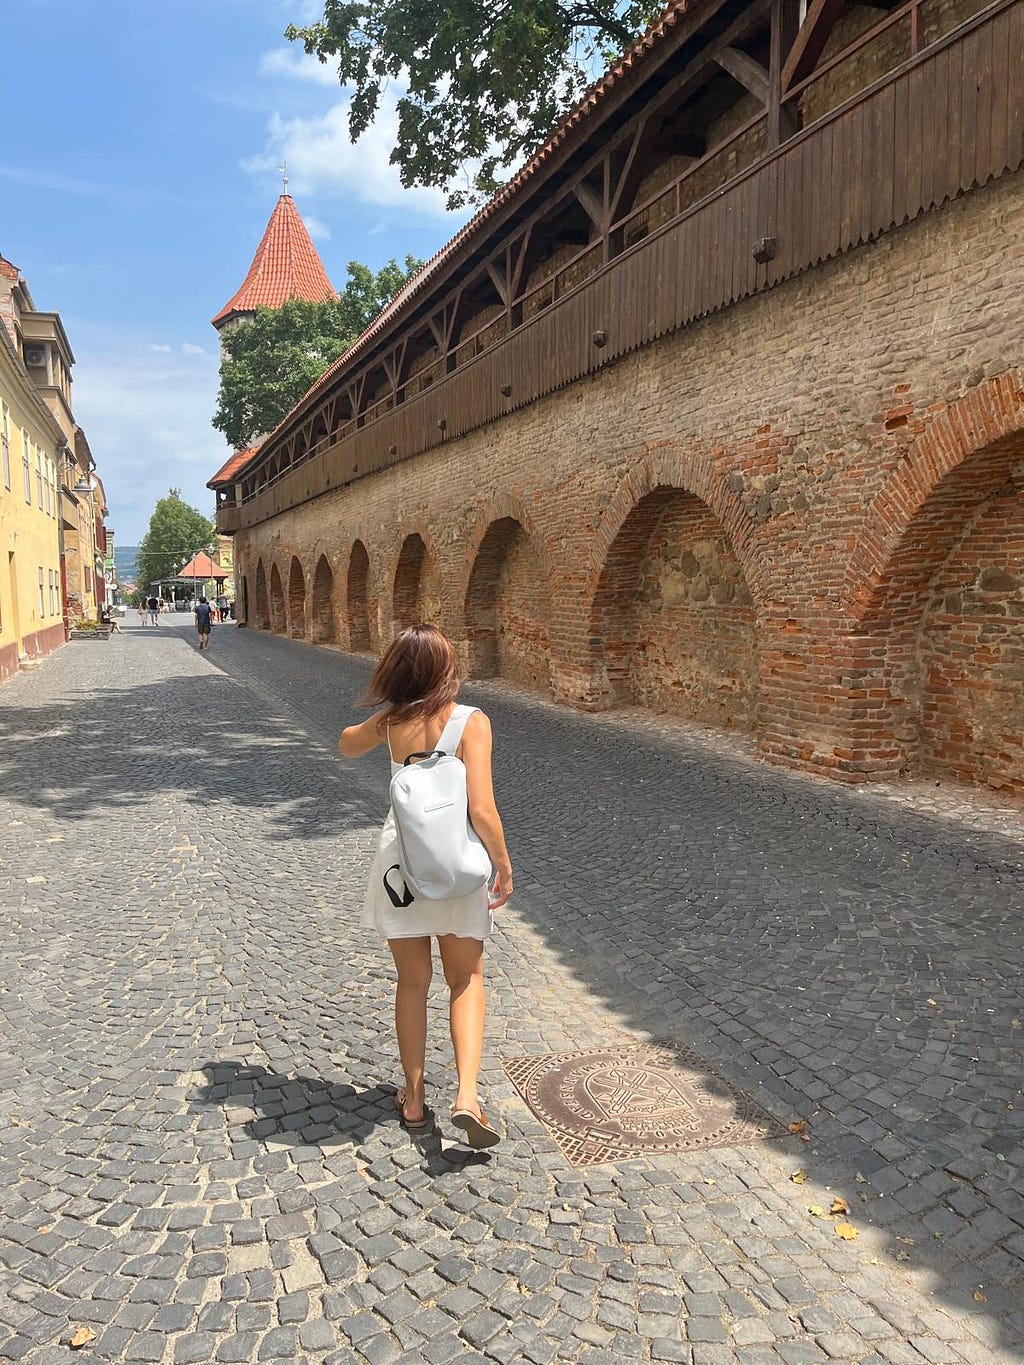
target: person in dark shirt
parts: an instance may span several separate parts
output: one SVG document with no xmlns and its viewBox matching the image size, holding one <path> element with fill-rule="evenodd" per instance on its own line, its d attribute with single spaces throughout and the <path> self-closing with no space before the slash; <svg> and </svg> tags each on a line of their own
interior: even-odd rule
<svg viewBox="0 0 1024 1365">
<path fill-rule="evenodd" d="M 204 595 L 195 606 L 194 612 L 199 640 L 199 650 L 209 647 L 212 618 L 213 614 L 212 609 Z"/>
</svg>

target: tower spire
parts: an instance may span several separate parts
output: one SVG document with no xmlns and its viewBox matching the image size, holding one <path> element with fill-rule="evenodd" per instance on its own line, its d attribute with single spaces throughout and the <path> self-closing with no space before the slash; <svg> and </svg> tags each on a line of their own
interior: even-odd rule
<svg viewBox="0 0 1024 1365">
<path fill-rule="evenodd" d="M 287 174 L 287 163 L 286 160 L 277 168 L 282 177 L 283 186 L 282 193 L 287 195 L 289 180 Z"/>
<path fill-rule="evenodd" d="M 277 308 L 293 297 L 313 302 L 332 300 L 338 298 L 292 197 L 287 193 L 288 180 L 285 166 L 281 167 L 285 190 L 277 201 L 263 236 L 242 285 L 212 321 L 218 331 L 233 321 L 253 317 L 258 306 Z"/>
</svg>

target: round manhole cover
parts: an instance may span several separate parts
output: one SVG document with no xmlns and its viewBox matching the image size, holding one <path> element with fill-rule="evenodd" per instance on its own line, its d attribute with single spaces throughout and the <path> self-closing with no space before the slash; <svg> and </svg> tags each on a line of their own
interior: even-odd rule
<svg viewBox="0 0 1024 1365">
<path fill-rule="evenodd" d="M 747 1143 L 781 1132 L 781 1127 L 692 1053 L 667 1045 L 637 1045 L 583 1053 L 554 1054 L 505 1062 L 505 1070 L 530 1108 L 550 1129 L 570 1162 L 582 1165 L 639 1155 Z"/>
</svg>

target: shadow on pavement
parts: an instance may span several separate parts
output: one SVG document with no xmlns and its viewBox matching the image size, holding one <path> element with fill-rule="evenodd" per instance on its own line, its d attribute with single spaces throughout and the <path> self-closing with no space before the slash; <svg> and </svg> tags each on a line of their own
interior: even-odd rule
<svg viewBox="0 0 1024 1365">
<path fill-rule="evenodd" d="M 317 1077 L 281 1074 L 259 1065 L 222 1061 L 205 1063 L 202 1069 L 208 1082 L 193 1104 L 227 1110 L 252 1109 L 253 1117 L 242 1124 L 246 1134 L 268 1148 L 314 1147 L 322 1150 L 358 1148 L 383 1125 L 401 1131 L 395 1104 L 395 1087 L 385 1086 L 360 1089 L 346 1083 L 329 1082 Z M 443 1143 L 435 1124 L 433 1131 L 405 1135 L 421 1156 L 420 1167 L 431 1174 L 450 1173 L 453 1169 L 486 1167 L 491 1161 L 490 1154 Z"/>
<path fill-rule="evenodd" d="M 486 708 L 494 723 L 496 787 L 517 868 L 517 911 L 531 923 L 566 969 L 632 1029 L 691 1048 L 780 1119 L 806 1119 L 812 1141 L 794 1150 L 794 1166 L 847 1197 L 857 1221 L 882 1230 L 890 1262 L 929 1272 L 929 1293 L 986 1330 L 994 1346 L 1024 1340 L 1024 1070 L 1020 968 L 1024 955 L 1022 842 L 845 789 L 713 752 L 680 732 L 615 717 L 592 718 L 545 704 L 498 685 L 466 684 L 465 698 Z M 290 670 L 302 672 L 294 713 L 327 743 L 339 693 L 357 696 L 370 670 L 368 660 L 255 632 L 225 640 L 222 667 L 282 698 Z M 358 777 L 385 792 L 386 773 Z"/>
<path fill-rule="evenodd" d="M 174 792 L 195 806 L 199 820 L 215 819 L 217 807 L 265 812 L 274 838 L 327 839 L 342 831 L 380 826 L 381 808 L 360 789 L 346 786 L 344 769 L 328 754 L 310 745 L 308 736 L 288 721 L 268 719 L 260 702 L 254 716 L 245 707 L 236 685 L 214 670 L 155 682 L 76 694 L 53 704 L 0 708 L 0 783 L 10 797 L 51 809 L 59 819 L 72 821 L 101 814 L 130 827 L 133 809 L 163 792 Z M 325 803 L 319 790 L 327 782 L 332 786 L 332 801 Z M 168 641 L 181 649 L 181 634 L 168 632 Z"/>
</svg>

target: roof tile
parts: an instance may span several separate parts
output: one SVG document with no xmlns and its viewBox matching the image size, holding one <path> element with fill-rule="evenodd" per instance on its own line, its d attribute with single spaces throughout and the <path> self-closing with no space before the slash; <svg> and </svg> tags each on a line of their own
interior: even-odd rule
<svg viewBox="0 0 1024 1365">
<path fill-rule="evenodd" d="M 303 221 L 290 195 L 282 194 L 279 198 L 245 279 L 236 293 L 211 321 L 216 328 L 237 313 L 253 312 L 259 307 L 277 308 L 293 297 L 313 302 L 327 301 L 337 297 Z"/>
</svg>

